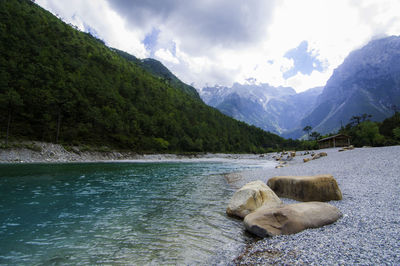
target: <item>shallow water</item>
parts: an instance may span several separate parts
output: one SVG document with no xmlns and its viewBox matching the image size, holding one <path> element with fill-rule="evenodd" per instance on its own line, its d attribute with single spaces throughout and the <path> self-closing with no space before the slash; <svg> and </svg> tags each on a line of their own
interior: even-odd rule
<svg viewBox="0 0 400 266">
<path fill-rule="evenodd" d="M 244 233 L 242 222 L 225 216 L 225 208 L 234 190 L 221 174 L 261 166 L 236 163 L 203 163 L 104 163 L 0 165 L 0 264 L 182 264 L 207 263 L 233 259 L 248 238 Z"/>
</svg>

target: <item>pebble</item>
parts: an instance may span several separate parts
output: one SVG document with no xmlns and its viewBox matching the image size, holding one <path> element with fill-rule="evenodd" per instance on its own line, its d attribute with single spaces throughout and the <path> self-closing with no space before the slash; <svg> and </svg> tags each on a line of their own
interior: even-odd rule
<svg viewBox="0 0 400 266">
<path fill-rule="evenodd" d="M 369 148 L 361 148 L 339 153 L 337 149 L 326 149 L 328 156 L 306 164 L 302 163 L 302 158 L 294 158 L 298 161 L 284 168 L 277 169 L 259 170 L 243 173 L 245 182 L 262 178 L 265 182 L 270 178 L 277 175 L 299 175 L 332 174 L 338 182 L 343 194 L 343 200 L 328 202 L 339 208 L 344 216 L 335 223 L 321 228 L 306 230 L 294 235 L 286 235 L 267 238 L 254 242 L 239 259 L 227 264 L 251 265 L 267 265 L 271 264 L 286 265 L 400 265 L 400 161 L 400 145 L 391 147 Z M 275 251 L 272 256 L 271 250 Z"/>
</svg>

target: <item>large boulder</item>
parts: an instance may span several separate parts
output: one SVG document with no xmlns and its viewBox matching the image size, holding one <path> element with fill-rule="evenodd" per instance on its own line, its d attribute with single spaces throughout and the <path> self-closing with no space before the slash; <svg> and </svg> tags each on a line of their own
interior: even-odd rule
<svg viewBox="0 0 400 266">
<path fill-rule="evenodd" d="M 244 218 L 244 223 L 247 230 L 252 233 L 260 237 L 272 236 L 284 234 L 294 234 L 309 228 L 316 228 L 333 223 L 343 215 L 341 213 L 336 207 L 326 203 L 320 202 L 308 202 L 304 203 L 300 203 L 271 208 L 272 207 L 262 207 L 251 213 Z"/>
<path fill-rule="evenodd" d="M 254 181 L 247 184 L 235 192 L 228 205 L 226 212 L 229 216 L 235 216 L 243 219 L 244 217 L 258 208 L 264 206 L 274 207 L 282 204 L 282 202 L 274 192 L 262 181 L 258 180 L 259 181 Z"/>
<path fill-rule="evenodd" d="M 274 177 L 268 180 L 267 185 L 280 197 L 284 197 L 294 199 L 300 201 L 319 201 L 342 200 L 342 194 L 335 179 L 334 179 L 332 175 L 317 175 L 315 176 L 280 176 Z"/>
</svg>

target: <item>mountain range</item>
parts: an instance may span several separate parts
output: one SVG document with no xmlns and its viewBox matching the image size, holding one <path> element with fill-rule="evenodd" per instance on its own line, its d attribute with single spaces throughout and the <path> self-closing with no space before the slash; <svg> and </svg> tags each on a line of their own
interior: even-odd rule
<svg viewBox="0 0 400 266">
<path fill-rule="evenodd" d="M 202 99 L 208 104 L 218 109 L 225 114 L 234 118 L 256 126 L 268 131 L 283 135 L 288 132 L 298 129 L 301 125 L 301 120 L 312 112 L 318 97 L 322 91 L 322 87 L 313 88 L 302 93 L 297 93 L 293 88 L 287 87 L 274 87 L 267 84 L 262 84 L 258 85 L 252 84 L 243 85 L 236 82 L 232 87 L 224 87 L 220 86 L 203 88 L 201 92 Z"/>
<path fill-rule="evenodd" d="M 293 88 L 281 87 L 273 87 L 267 84 L 247 85 L 235 84 L 231 87 L 223 87 L 219 86 L 203 88 L 200 92 L 202 99 L 208 104 L 215 107 L 225 114 L 240 120 L 278 134 L 285 137 L 298 138 L 304 135 L 303 128 L 310 125 L 314 130 L 322 134 L 332 133 L 336 131 L 343 125 L 347 124 L 352 116 L 357 116 L 364 113 L 372 115 L 372 120 L 380 121 L 392 115 L 394 106 L 400 107 L 400 37 L 392 36 L 372 41 L 360 49 L 353 51 L 334 72 L 324 87 L 313 88 L 301 93 L 296 93 Z"/>
</svg>

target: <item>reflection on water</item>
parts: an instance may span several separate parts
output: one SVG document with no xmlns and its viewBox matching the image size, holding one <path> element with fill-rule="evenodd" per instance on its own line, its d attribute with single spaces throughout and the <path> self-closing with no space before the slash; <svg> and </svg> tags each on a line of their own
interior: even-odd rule
<svg viewBox="0 0 400 266">
<path fill-rule="evenodd" d="M 235 256 L 246 240 L 241 221 L 226 217 L 225 209 L 233 191 L 222 174 L 243 169 L 244 165 L 228 163 L 92 163 L 90 164 L 60 164 L 0 165 L 0 264 L 113 264 L 117 263 L 144 264 L 178 264 L 216 262 L 215 259 L 230 260 Z"/>
</svg>

